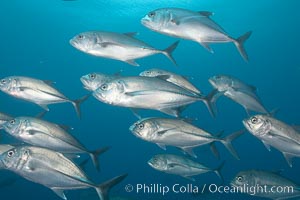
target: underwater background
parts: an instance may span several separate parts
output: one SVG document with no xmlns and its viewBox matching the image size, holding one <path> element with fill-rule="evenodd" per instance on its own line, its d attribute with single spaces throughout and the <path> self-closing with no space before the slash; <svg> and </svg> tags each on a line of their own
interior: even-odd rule
<svg viewBox="0 0 300 200">
<path fill-rule="evenodd" d="M 73 100 L 88 93 L 83 87 L 79 79 L 83 75 L 93 72 L 112 74 L 120 72 L 124 75 L 136 75 L 149 68 L 159 68 L 174 72 L 190 78 L 191 82 L 207 95 L 212 89 L 207 78 L 219 74 L 226 74 L 234 76 L 258 88 L 258 95 L 268 110 L 279 109 L 276 118 L 288 123 L 296 125 L 300 123 L 300 92 L 299 19 L 300 0 L 265 0 L 259 1 L 245 0 L 241 1 L 233 0 L 179 0 L 175 1 L 163 0 L 89 0 L 66 1 L 54 0 L 2 0 L 0 4 L 1 30 L 0 62 L 1 78 L 14 75 L 34 77 L 38 79 L 54 81 L 57 89 Z M 213 173 L 203 174 L 195 177 L 196 181 L 192 182 L 181 177 L 162 173 L 154 170 L 146 163 L 152 156 L 159 153 L 171 153 L 183 155 L 178 149 L 169 146 L 166 152 L 155 145 L 136 138 L 128 129 L 137 119 L 129 109 L 106 105 L 91 97 L 81 105 L 82 119 L 78 119 L 71 104 L 57 104 L 49 106 L 50 110 L 43 118 L 49 121 L 70 126 L 75 129 L 70 132 L 91 150 L 110 145 L 111 149 L 100 157 L 101 173 L 97 173 L 90 162 L 84 170 L 97 184 L 122 173 L 129 173 L 128 177 L 111 191 L 112 195 L 141 200 L 154 199 L 164 199 L 168 200 L 187 199 L 264 199 L 243 194 L 177 194 L 171 193 L 164 196 L 160 194 L 127 193 L 124 188 L 127 184 L 159 184 L 171 186 L 177 183 L 181 185 L 191 184 L 199 186 L 212 183 L 221 184 L 219 178 Z M 220 25 L 233 37 L 237 37 L 250 30 L 254 32 L 245 45 L 249 58 L 249 63 L 244 61 L 232 43 L 220 44 L 213 44 L 214 54 L 210 53 L 198 44 L 192 41 L 182 40 L 173 55 L 179 66 L 175 66 L 162 55 L 155 55 L 137 60 L 141 67 L 134 67 L 123 62 L 87 55 L 75 49 L 69 44 L 69 40 L 78 33 L 93 30 L 103 30 L 123 33 L 130 32 L 138 32 L 137 38 L 159 49 L 164 49 L 178 39 L 152 32 L 140 24 L 140 19 L 150 11 L 161 7 L 177 7 L 198 11 L 202 10 L 214 12 L 212 19 Z M 300 158 L 293 159 L 293 168 L 289 167 L 281 153 L 273 148 L 270 153 L 258 139 L 247 132 L 232 143 L 241 159 L 237 160 L 220 144 L 216 144 L 222 159 L 215 158 L 207 145 L 194 150 L 198 156 L 196 160 L 210 167 L 216 167 L 225 159 L 225 165 L 221 172 L 225 180 L 223 185 L 229 185 L 230 180 L 241 170 L 258 169 L 273 171 L 283 170 L 282 174 L 300 184 L 299 168 Z M 247 115 L 243 107 L 222 96 L 218 102 L 218 114 L 215 119 L 211 117 L 204 104 L 196 103 L 188 107 L 183 114 L 194 120 L 194 124 L 214 134 L 224 130 L 224 136 L 243 128 L 242 121 Z M 7 171 L 0 171 L 0 193 L 1 199 L 61 199 L 50 190 L 20 178 L 13 184 L 8 181 L 1 182 L 17 176 Z M 43 110 L 38 106 L 0 93 L 0 111 L 15 116 L 35 116 Z M 93 189 L 86 190 L 66 191 L 69 200 L 86 199 L 99 199 Z M 165 115 L 155 111 L 140 111 L 142 117 L 156 117 Z M 2 130 L 1 131 L 1 143 L 17 143 Z"/>
</svg>

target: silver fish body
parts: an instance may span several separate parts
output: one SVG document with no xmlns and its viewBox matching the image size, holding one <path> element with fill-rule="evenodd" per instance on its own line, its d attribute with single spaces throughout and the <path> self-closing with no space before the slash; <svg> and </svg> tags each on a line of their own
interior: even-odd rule
<svg viewBox="0 0 300 200">
<path fill-rule="evenodd" d="M 47 121 L 35 118 L 29 117 L 18 117 L 9 121 L 5 124 L 3 126 L 6 132 L 17 139 L 23 142 L 36 146 L 50 149 L 56 151 L 64 153 L 72 154 L 85 153 L 89 154 L 92 159 L 95 166 L 99 171 L 99 167 L 98 158 L 99 154 L 105 152 L 108 148 L 103 148 L 95 151 L 91 151 L 87 149 L 75 138 L 60 126 Z"/>
<path fill-rule="evenodd" d="M 209 45 L 211 43 L 218 43 L 233 42 L 236 46 L 242 57 L 246 60 L 248 60 L 247 54 L 243 46 L 244 42 L 250 37 L 251 33 L 252 32 L 248 32 L 242 36 L 236 39 L 233 38 L 226 33 L 222 27 L 221 27 L 209 17 L 213 14 L 210 12 L 204 11 L 196 12 L 189 10 L 177 8 L 160 8 L 162 9 L 157 9 L 150 12 L 143 18 L 142 17 L 141 23 L 148 28 L 154 31 L 171 36 L 185 39 L 195 41 L 199 43 L 211 52 L 213 52 Z"/>
<path fill-rule="evenodd" d="M 148 164 L 153 168 L 159 171 L 161 171 L 170 174 L 178 175 L 188 179 L 195 180 L 189 177 L 193 176 L 198 175 L 209 172 L 214 172 L 222 179 L 220 172 L 219 172 L 223 165 L 223 164 L 219 167 L 217 169 L 213 169 L 209 168 L 204 165 L 187 158 L 186 157 L 169 154 L 160 154 L 153 156 L 148 162 Z"/>
<path fill-rule="evenodd" d="M 242 134 L 242 132 L 238 132 L 228 136 L 224 138 L 220 138 L 211 134 L 204 130 L 194 126 L 182 120 L 178 119 L 156 118 L 145 118 L 138 121 L 132 125 L 129 129 L 134 135 L 146 141 L 154 143 L 161 147 L 165 149 L 165 146 L 174 146 L 179 148 L 186 152 L 192 156 L 196 157 L 193 151 L 195 147 L 207 144 L 211 144 L 216 141 L 220 142 L 237 158 L 239 157 L 230 142 Z M 213 149 L 215 154 L 218 154 L 217 150 Z"/>
<path fill-rule="evenodd" d="M 50 104 L 62 103 L 67 102 L 72 103 L 78 115 L 80 116 L 80 111 L 79 107 L 80 103 L 88 97 L 85 97 L 79 100 L 71 100 L 57 90 L 48 83 L 44 81 L 37 79 L 28 77 L 18 76 L 12 76 L 4 78 L 0 81 L 0 90 L 10 95 L 20 99 L 34 103 L 40 106 L 44 109 L 48 111 L 49 110 L 47 106 Z"/>
<path fill-rule="evenodd" d="M 203 100 L 203 98 L 191 92 L 169 82 L 157 78 L 136 76 L 134 77 L 123 77 L 112 81 L 102 85 L 97 90 L 93 92 L 93 96 L 98 99 L 98 100 L 108 104 L 124 107 L 135 108 L 148 109 L 157 110 L 173 116 L 178 116 L 180 112 L 180 109 L 194 102 Z"/>
<path fill-rule="evenodd" d="M 256 115 L 242 121 L 247 130 L 256 137 L 261 140 L 270 152 L 270 146 L 275 148 L 282 152 L 290 167 L 292 167 L 292 157 L 300 157 L 300 133 L 293 127 L 285 123 L 270 116 L 264 115 Z"/>
<path fill-rule="evenodd" d="M 235 176 L 231 182 L 231 185 L 235 187 L 248 188 L 252 187 L 257 189 L 255 191 L 249 190 L 244 191 L 244 193 L 247 193 L 253 196 L 263 197 L 271 199 L 290 199 L 300 196 L 300 186 L 291 180 L 284 177 L 278 173 L 260 170 L 249 170 L 245 171 L 241 171 Z M 276 190 L 277 188 L 281 190 L 280 192 Z"/>
<path fill-rule="evenodd" d="M 94 188 L 97 192 L 101 200 L 107 199 L 107 193 L 109 188 L 118 183 L 124 179 L 126 175 L 121 176 L 113 179 L 102 185 L 97 185 L 91 181 L 79 167 L 70 160 L 60 153 L 51 150 L 38 147 L 28 146 L 21 146 L 10 150 L 4 153 L 0 157 L 1 161 L 5 167 L 5 169 L 12 171 L 28 180 L 42 185 L 54 191 L 57 195 L 66 200 L 67 199 L 64 193 L 64 190 L 70 190 L 88 188 Z"/>
<path fill-rule="evenodd" d="M 135 58 L 136 59 L 156 54 L 161 53 L 165 55 L 174 63 L 176 63 L 171 55 L 172 51 L 177 47 L 178 42 L 176 42 L 168 48 L 164 50 L 159 50 L 153 47 L 138 39 L 134 38 L 135 33 L 130 33 L 124 34 L 112 32 L 100 31 L 93 31 L 81 33 L 75 36 L 70 40 L 70 44 L 77 49 L 81 51 L 91 55 L 113 59 L 122 61 L 135 66 L 140 66 L 135 62 Z"/>
<path fill-rule="evenodd" d="M 142 72 L 138 75 L 142 76 L 151 77 L 155 77 L 160 78 L 172 83 L 197 94 L 201 95 L 201 91 L 200 91 L 191 83 L 184 77 L 171 72 L 165 70 L 157 69 L 153 68 Z"/>
<path fill-rule="evenodd" d="M 256 93 L 256 88 L 247 84 L 236 78 L 231 76 L 225 75 L 216 75 L 218 76 L 214 76 L 209 79 L 210 84 L 216 89 L 216 93 L 214 97 L 212 97 L 212 102 L 214 103 L 217 99 L 219 96 L 223 95 L 229 98 L 239 104 L 243 106 L 249 115 L 249 111 L 253 111 L 263 113 L 268 113 L 268 112 L 261 102 L 259 98 Z"/>
</svg>

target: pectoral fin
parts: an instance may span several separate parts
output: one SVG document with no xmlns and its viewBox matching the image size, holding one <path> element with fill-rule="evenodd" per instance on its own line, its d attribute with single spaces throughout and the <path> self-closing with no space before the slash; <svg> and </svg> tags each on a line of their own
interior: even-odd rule
<svg viewBox="0 0 300 200">
<path fill-rule="evenodd" d="M 282 152 L 284 157 L 291 168 L 292 166 L 292 158 L 295 156 L 286 152 Z"/>
<path fill-rule="evenodd" d="M 195 158 L 197 158 L 197 155 L 194 153 L 193 148 L 194 147 L 183 147 L 185 148 L 181 148 L 184 152 L 191 156 Z"/>
<path fill-rule="evenodd" d="M 214 13 L 209 11 L 199 11 L 198 13 L 203 16 L 208 17 L 212 16 Z"/>
<path fill-rule="evenodd" d="M 157 144 L 161 149 L 166 150 L 166 148 L 165 144 L 159 143 L 157 143 Z"/>
<path fill-rule="evenodd" d="M 127 61 L 123 61 L 131 65 L 135 66 L 139 66 L 139 64 L 134 61 L 136 60 L 125 60 Z"/>
<path fill-rule="evenodd" d="M 168 80 L 170 77 L 170 75 L 159 75 L 155 77 L 163 80 Z"/>
<path fill-rule="evenodd" d="M 124 35 L 131 37 L 133 37 L 137 35 L 139 33 L 135 32 L 127 32 L 129 33 L 124 33 Z"/>
<path fill-rule="evenodd" d="M 211 53 L 215 53 L 214 52 L 210 46 L 209 47 L 209 43 L 199 41 L 201 42 L 199 42 L 200 44 L 201 45 Z"/>
<path fill-rule="evenodd" d="M 271 148 L 270 145 L 266 143 L 266 142 L 262 140 L 262 142 L 269 152 L 270 150 L 271 152 Z"/>
<path fill-rule="evenodd" d="M 41 108 L 47 111 L 49 111 L 49 109 L 47 104 L 38 104 Z"/>
<path fill-rule="evenodd" d="M 61 198 L 65 200 L 67 200 L 67 198 L 64 193 L 64 190 L 53 188 L 50 189 Z"/>
</svg>

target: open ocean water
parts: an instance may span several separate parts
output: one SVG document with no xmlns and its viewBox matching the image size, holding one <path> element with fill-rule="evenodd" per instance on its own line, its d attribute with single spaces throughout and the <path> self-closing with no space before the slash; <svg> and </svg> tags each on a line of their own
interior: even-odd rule
<svg viewBox="0 0 300 200">
<path fill-rule="evenodd" d="M 1 0 L 0 5 L 1 31 L 0 60 L 1 78 L 14 75 L 25 76 L 54 81 L 57 89 L 73 100 L 89 93 L 83 87 L 80 81 L 80 76 L 93 72 L 112 74 L 121 72 L 121 75 L 137 75 L 142 71 L 153 67 L 168 70 L 189 77 L 192 83 L 207 95 L 212 89 L 207 78 L 219 74 L 226 74 L 234 76 L 258 88 L 257 93 L 268 110 L 279 109 L 275 117 L 291 125 L 300 124 L 300 95 L 299 91 L 300 75 L 299 37 L 300 33 L 300 0 L 265 0 L 259 1 L 245 0 L 241 1 L 233 0 L 173 0 L 83 0 L 71 1 L 49 0 Z M 96 184 L 123 173 L 129 174 L 125 180 L 112 189 L 111 195 L 130 199 L 141 200 L 156 199 L 161 200 L 232 199 L 265 199 L 249 195 L 214 192 L 194 195 L 191 191 L 178 192 L 170 192 L 164 195 L 160 192 L 136 190 L 137 184 L 144 184 L 150 187 L 154 185 L 172 187 L 177 184 L 186 188 L 189 183 L 201 189 L 206 184 L 212 184 L 228 186 L 231 180 L 240 170 L 259 169 L 273 171 L 283 170 L 282 175 L 300 184 L 299 170 L 300 166 L 300 158 L 293 159 L 293 168 L 289 167 L 281 153 L 274 148 L 270 153 L 259 140 L 247 132 L 232 143 L 240 156 L 240 160 L 235 159 L 221 143 L 216 144 L 221 156 L 220 160 L 216 159 L 207 145 L 194 149 L 199 158 L 194 159 L 212 168 L 218 166 L 224 159 L 225 165 L 221 172 L 224 177 L 223 184 L 213 172 L 196 176 L 195 182 L 177 176 L 155 171 L 146 163 L 153 155 L 161 153 L 173 153 L 177 155 L 184 155 L 175 147 L 168 147 L 166 152 L 156 145 L 137 138 L 129 131 L 129 126 L 138 120 L 130 110 L 101 103 L 91 96 L 81 107 L 82 119 L 78 119 L 72 105 L 67 103 L 50 105 L 50 110 L 43 119 L 59 124 L 69 125 L 74 129 L 70 132 L 91 150 L 110 145 L 111 149 L 100 157 L 101 167 L 100 174 L 95 170 L 91 162 L 83 169 Z M 131 32 L 139 32 L 136 37 L 157 48 L 164 49 L 178 39 L 150 31 L 139 22 L 149 11 L 164 7 L 176 7 L 198 11 L 202 10 L 214 12 L 212 19 L 220 25 L 232 36 L 236 38 L 250 30 L 254 31 L 245 46 L 249 56 L 249 63 L 244 61 L 232 43 L 211 45 L 215 53 L 211 54 L 196 42 L 181 40 L 173 55 L 178 64 L 177 68 L 164 55 L 155 55 L 136 60 L 141 66 L 135 67 L 119 61 L 91 56 L 77 50 L 70 45 L 69 40 L 78 33 L 93 30 L 102 30 L 122 33 Z M 243 107 L 222 96 L 217 103 L 218 113 L 216 119 L 212 118 L 203 103 L 193 103 L 182 114 L 196 120 L 193 124 L 215 134 L 223 130 L 226 135 L 243 128 L 242 120 L 247 117 Z M 40 199 L 56 200 L 61 199 L 50 190 L 40 185 L 30 182 L 3 169 L 0 173 L 0 200 L 27 199 L 33 200 Z M 42 111 L 40 106 L 20 100 L 0 92 L 0 111 L 15 116 L 35 116 Z M 69 200 L 98 199 L 94 189 L 66 191 L 66 195 Z M 140 111 L 142 117 L 168 117 L 163 114 L 155 111 Z M 1 130 L 1 143 L 18 143 Z M 133 192 L 128 192 L 124 189 L 130 183 L 133 187 Z M 16 178 L 15 182 L 10 180 Z"/>
</svg>

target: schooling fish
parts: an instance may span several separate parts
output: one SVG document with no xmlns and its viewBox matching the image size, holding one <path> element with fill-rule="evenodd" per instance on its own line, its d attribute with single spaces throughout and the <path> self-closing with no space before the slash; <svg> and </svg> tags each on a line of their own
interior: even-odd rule
<svg viewBox="0 0 300 200">
<path fill-rule="evenodd" d="M 123 77 L 116 79 L 104 84 L 97 89 L 93 92 L 93 96 L 100 101 L 109 104 L 124 107 L 139 109 L 148 109 L 157 110 L 170 115 L 178 117 L 181 111 L 186 108 L 186 106 L 197 101 L 203 101 L 207 105 L 209 105 L 209 100 L 190 91 L 171 83 L 164 80 L 158 78 L 137 76 L 130 77 Z M 210 111 L 210 106 L 208 106 L 208 107 Z"/>
<path fill-rule="evenodd" d="M 165 173 L 178 175 L 188 179 L 191 180 L 196 181 L 190 176 L 193 176 L 209 172 L 213 172 L 220 177 L 223 181 L 223 178 L 220 172 L 224 164 L 224 161 L 218 168 L 214 169 L 209 168 L 204 165 L 187 158 L 186 157 L 169 154 L 158 154 L 151 158 L 148 162 L 149 165 L 153 168 L 159 171 L 165 172 Z"/>
<path fill-rule="evenodd" d="M 242 171 L 237 174 L 231 182 L 231 185 L 237 189 L 240 192 L 259 197 L 263 197 L 275 200 L 291 199 L 300 196 L 300 186 L 294 182 L 284 177 L 278 173 L 260 170 L 248 170 L 246 171 Z M 249 190 L 242 191 L 247 188 Z M 252 188 L 251 190 L 248 188 Z"/>
<path fill-rule="evenodd" d="M 204 130 L 194 126 L 182 120 L 178 119 L 156 118 L 145 118 L 138 121 L 132 125 L 129 129 L 134 135 L 146 141 L 150 142 L 155 143 L 159 146 L 164 149 L 168 146 L 174 146 L 179 148 L 190 155 L 196 157 L 192 149 L 202 145 L 209 144 L 213 145 L 214 142 L 221 142 L 230 152 L 235 158 L 239 159 L 237 154 L 232 145 L 231 142 L 242 134 L 245 131 L 239 131 L 224 138 L 221 138 L 213 135 Z M 218 153 L 215 146 L 211 146 L 214 153 L 218 156 Z"/>
<path fill-rule="evenodd" d="M 256 115 L 242 121 L 247 130 L 256 137 L 261 140 L 268 150 L 270 151 L 270 146 L 275 148 L 282 152 L 284 156 L 290 167 L 292 167 L 292 157 L 300 157 L 300 133 L 297 129 L 297 127 L 294 127 L 287 124 L 270 116 L 264 115 Z"/>
<path fill-rule="evenodd" d="M 71 190 L 89 188 L 93 188 L 97 191 L 98 195 L 101 200 L 108 200 L 108 193 L 110 188 L 122 181 L 127 175 L 122 175 L 98 185 L 91 181 L 86 175 L 77 165 L 60 153 L 51 150 L 38 147 L 28 146 L 19 146 L 0 155 L 0 162 L 2 162 L 6 169 L 12 171 L 17 174 L 28 180 L 42 185 L 50 189 L 60 197 L 65 200 L 67 199 L 64 193 L 65 190 Z"/>
<path fill-rule="evenodd" d="M 84 153 L 89 154 L 97 170 L 100 170 L 98 156 L 108 150 L 108 148 L 101 148 L 95 151 L 91 151 L 87 149 L 75 138 L 60 126 L 40 119 L 29 117 L 18 117 L 11 120 L 5 124 L 3 126 L 6 132 L 17 139 L 24 142 L 32 145 L 46 148 L 63 153 L 73 154 Z"/>
<path fill-rule="evenodd" d="M 175 42 L 167 48 L 163 50 L 159 50 L 147 44 L 142 41 L 135 38 L 136 33 L 126 33 L 124 34 L 112 32 L 98 31 L 92 31 L 88 32 L 81 33 L 77 35 L 70 40 L 70 44 L 77 49 L 81 51 L 91 55 L 113 59 L 122 61 L 134 66 L 140 66 L 135 62 L 135 58 L 136 59 L 160 53 L 166 55 L 176 66 L 176 63 L 171 54 L 175 49 L 180 41 Z"/>
<path fill-rule="evenodd" d="M 216 93 L 211 98 L 211 103 L 213 106 L 215 102 L 219 96 L 223 95 L 229 98 L 239 104 L 243 106 L 248 114 L 249 116 L 249 111 L 253 111 L 263 113 L 268 113 L 268 112 L 263 105 L 260 100 L 256 93 L 256 88 L 253 86 L 249 85 L 238 79 L 234 77 L 226 75 L 218 75 L 210 78 L 209 79 L 210 84 L 217 90 L 213 91 Z"/>
<path fill-rule="evenodd" d="M 233 42 L 237 48 L 244 60 L 248 61 L 248 56 L 244 48 L 244 44 L 246 40 L 250 37 L 251 31 L 248 32 L 236 39 L 227 34 L 222 27 L 221 27 L 215 22 L 211 18 L 212 12 L 202 11 L 197 12 L 184 9 L 176 8 L 160 8 L 162 9 L 157 9 L 150 12 L 143 18 L 141 19 L 141 23 L 146 27 L 154 31 L 167 35 L 171 36 L 185 39 L 195 41 L 202 45 L 204 47 L 211 52 L 213 52 L 209 45 L 212 43 L 222 43 Z"/>
<path fill-rule="evenodd" d="M 4 78 L 0 81 L 0 90 L 12 96 L 34 103 L 38 105 L 47 111 L 49 111 L 48 106 L 49 104 L 62 103 L 67 102 L 72 103 L 76 111 L 78 116 L 80 117 L 80 104 L 90 96 L 85 96 L 80 99 L 76 100 L 71 100 L 65 96 L 49 84 L 48 82 L 28 77 L 18 76 L 11 76 Z"/>
</svg>

